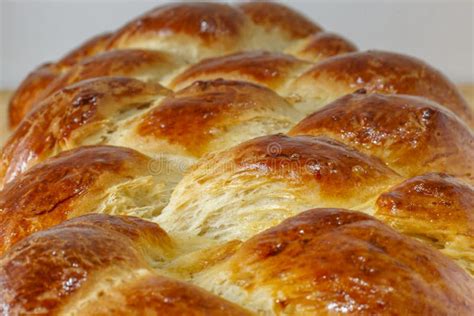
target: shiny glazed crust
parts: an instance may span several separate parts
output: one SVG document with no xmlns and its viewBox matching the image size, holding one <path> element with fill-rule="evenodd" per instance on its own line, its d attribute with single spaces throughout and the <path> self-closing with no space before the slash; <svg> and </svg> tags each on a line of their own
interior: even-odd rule
<svg viewBox="0 0 474 316">
<path fill-rule="evenodd" d="M 301 14 L 278 3 L 258 2 L 231 5 L 216 3 L 177 3 L 155 8 L 112 32 L 95 37 L 58 61 L 42 65 L 27 77 L 11 99 L 9 117 L 12 133 L 0 154 L 0 314 L 89 315 L 332 315 L 336 314 L 431 315 L 470 315 L 474 309 L 474 156 L 473 111 L 445 75 L 418 59 L 385 51 L 358 52 L 355 45 L 339 35 L 327 31 Z"/>
<path fill-rule="evenodd" d="M 288 134 L 293 135 L 327 135 L 363 152 L 378 157 L 396 171 L 408 177 L 431 171 L 445 172 L 472 180 L 474 179 L 474 165 L 466 157 L 474 157 L 474 137 L 470 128 L 461 122 L 459 118 L 434 103 L 422 98 L 403 95 L 367 95 L 365 89 L 338 99 L 300 121 Z"/>
</svg>

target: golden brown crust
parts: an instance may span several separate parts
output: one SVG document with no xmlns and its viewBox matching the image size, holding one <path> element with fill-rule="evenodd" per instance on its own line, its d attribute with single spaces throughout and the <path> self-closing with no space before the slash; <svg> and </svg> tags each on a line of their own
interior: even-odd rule
<svg viewBox="0 0 474 316">
<path fill-rule="evenodd" d="M 80 314 L 107 315 L 177 315 L 200 315 L 204 316 L 209 315 L 250 315 L 252 314 L 239 306 L 223 299 L 193 285 L 161 276 L 148 276 L 114 290 L 113 294 L 109 292 L 102 296 L 99 305 L 96 301 L 80 310 Z"/>
<path fill-rule="evenodd" d="M 317 32 L 321 31 L 321 27 L 301 14 L 284 5 L 272 2 L 265 2 L 251 2 L 240 4 L 239 7 L 254 23 L 262 27 L 269 32 L 276 28 L 286 33 L 291 39 L 300 39 Z"/>
<path fill-rule="evenodd" d="M 291 314 L 306 313 L 352 313 L 375 314 L 419 314 L 442 315 L 451 314 L 468 315 L 474 307 L 474 281 L 454 263 L 439 253 L 409 238 L 402 236 L 380 222 L 365 214 L 336 209 L 314 209 L 289 219 L 277 226 L 257 235 L 246 242 L 229 261 L 226 266 L 230 273 L 231 282 L 244 288 L 257 299 L 258 289 L 265 288 L 273 299 L 272 305 L 274 312 Z"/>
<path fill-rule="evenodd" d="M 58 74 L 56 67 L 54 64 L 49 63 L 41 66 L 36 69 L 27 76 L 16 90 L 10 100 L 8 112 L 9 120 L 9 125 L 11 129 L 15 128 L 23 118 L 32 108 L 35 102 L 41 97 L 43 92 L 53 80 L 57 78 Z"/>
<path fill-rule="evenodd" d="M 269 112 L 276 111 L 280 108 L 292 108 L 285 101 L 269 89 L 246 82 L 221 80 L 211 81 L 197 81 L 190 86 L 164 99 L 158 106 L 143 117 L 137 128 L 137 133 L 143 137 L 151 137 L 159 139 L 166 139 L 167 142 L 181 146 L 191 155 L 199 157 L 213 149 L 209 146 L 212 141 L 223 137 L 227 130 L 254 115 L 265 121 L 270 116 Z"/>
<path fill-rule="evenodd" d="M 431 227 L 435 230 L 447 229 L 447 227 L 452 227 L 458 229 L 460 233 L 466 234 L 474 237 L 474 220 L 473 216 L 474 204 L 474 190 L 471 186 L 451 176 L 444 174 L 431 173 L 410 179 L 393 188 L 388 192 L 381 195 L 377 201 L 378 209 L 376 214 L 387 216 L 416 218 L 427 221 L 433 226 L 440 225 L 438 229 Z"/>
<path fill-rule="evenodd" d="M 293 72 L 309 67 L 309 63 L 299 60 L 292 56 L 279 53 L 275 53 L 262 51 L 251 51 L 224 56 L 206 59 L 192 66 L 175 78 L 171 84 L 172 87 L 181 86 L 185 83 L 189 83 L 196 80 L 222 78 L 240 80 L 248 80 L 275 89 L 281 86 Z"/>
<path fill-rule="evenodd" d="M 110 42 L 109 47 L 115 47 L 128 44 L 136 40 L 140 40 L 154 34 L 165 37 L 181 34 L 197 37 L 206 45 L 212 45 L 218 42 L 224 42 L 230 45 L 241 34 L 245 19 L 245 15 L 238 10 L 226 4 L 210 3 L 182 3 L 178 4 L 172 4 L 156 8 L 124 26 L 115 33 Z"/>
<path fill-rule="evenodd" d="M 64 70 L 76 64 L 81 61 L 85 58 L 89 57 L 104 51 L 113 33 L 104 33 L 93 37 L 86 41 L 82 45 L 75 49 L 71 51 L 57 62 L 58 67 Z"/>
<path fill-rule="evenodd" d="M 469 128 L 454 115 L 436 104 L 426 99 L 402 95 L 392 95 L 366 94 L 364 90 L 342 97 L 309 116 L 296 125 L 288 134 L 293 135 L 324 135 L 342 142 L 364 153 L 378 157 L 397 172 L 409 177 L 432 171 L 445 172 L 469 179 L 474 179 L 474 136 Z"/>
<path fill-rule="evenodd" d="M 117 233 L 136 243 L 145 242 L 149 242 L 158 248 L 164 249 L 169 248 L 168 250 L 172 252 L 171 248 L 174 242 L 160 226 L 152 222 L 135 217 L 129 216 L 115 216 L 100 214 L 88 214 L 67 221 L 50 229 L 53 230 L 59 227 L 66 228 L 72 228 L 72 230 L 78 227 L 85 227 L 92 226 L 93 228 L 102 229 L 110 232 Z M 154 253 L 152 252 L 143 252 L 143 254 L 150 255 Z M 141 247 L 146 248 L 147 244 L 139 244 Z M 22 248 L 21 245 L 15 248 Z M 105 252 L 103 255 L 107 255 Z"/>
<path fill-rule="evenodd" d="M 112 76 L 123 76 L 140 79 L 144 79 L 156 82 L 179 66 L 178 60 L 165 53 L 149 50 L 130 49 L 126 50 L 119 50 L 102 53 L 85 59 L 73 66 L 66 72 L 48 85 L 44 90 L 41 99 L 44 99 L 51 95 L 55 92 L 67 86 L 77 82 L 97 77 Z"/>
<path fill-rule="evenodd" d="M 112 33 L 96 36 L 56 62 L 38 67 L 20 86 L 10 104 L 9 118 L 12 127 L 19 123 L 0 156 L 0 314 L 97 315 L 236 315 L 263 314 L 383 314 L 470 315 L 474 309 L 474 262 L 474 133 L 474 115 L 458 91 L 441 73 L 416 58 L 380 51 L 356 52 L 358 47 L 337 34 L 327 32 L 304 16 L 279 3 L 257 2 L 234 4 L 192 2 L 171 4 L 151 10 Z M 149 220 L 120 216 L 90 214 L 136 215 Z M 303 115 L 313 113 L 295 126 Z M 387 226 L 363 212 L 386 222 Z"/>
<path fill-rule="evenodd" d="M 456 260 L 469 271 L 474 272 L 474 267 L 472 263 L 474 248 L 474 187 L 446 174 L 430 173 L 410 179 L 394 187 L 379 197 L 377 201 L 377 209 L 375 215 L 405 234 L 422 240 L 441 250 Z"/>
<path fill-rule="evenodd" d="M 367 51 L 340 55 L 326 60 L 317 64 L 294 82 L 293 87 L 297 89 L 304 89 L 308 86 L 323 87 L 337 92 L 337 97 L 347 93 L 351 93 L 357 89 L 364 88 L 370 93 L 376 92 L 387 94 L 404 94 L 427 97 L 448 108 L 458 115 L 470 125 L 474 124 L 473 114 L 467 103 L 452 83 L 442 74 L 437 70 L 420 60 L 404 55 L 380 51 Z"/>
<path fill-rule="evenodd" d="M 346 53 L 356 52 L 358 50 L 355 44 L 351 42 L 345 38 L 337 34 L 328 32 L 319 32 L 315 34 L 310 36 L 307 41 L 301 48 L 293 53 L 300 58 L 304 59 L 318 62 L 324 59 L 334 56 Z"/>
<path fill-rule="evenodd" d="M 44 90 L 57 78 L 70 67 L 84 58 L 95 54 L 103 50 L 106 42 L 111 34 L 107 33 L 94 37 L 62 58 L 58 63 L 49 63 L 41 66 L 28 75 L 12 97 L 9 106 L 9 120 L 10 128 L 15 128 L 23 118 L 34 106 L 38 101 L 44 98 Z"/>
<path fill-rule="evenodd" d="M 127 111 L 148 106 L 158 95 L 166 95 L 167 91 L 158 84 L 149 84 L 129 78 L 109 77 L 88 80 L 62 89 L 43 101 L 20 125 L 11 136 L 3 148 L 0 172 L 0 178 L 4 176 L 4 183 L 8 182 L 33 165 L 65 149 L 73 148 L 80 144 L 79 140 L 99 130 L 114 128 L 114 117 L 121 115 Z"/>
<path fill-rule="evenodd" d="M 342 206 L 370 212 L 377 196 L 401 180 L 399 176 L 377 159 L 366 155 L 328 138 L 305 136 L 290 137 L 280 134 L 255 138 L 229 149 L 206 156 L 191 167 L 173 191 L 169 202 L 157 219 L 162 226 L 169 231 L 183 231 L 190 234 L 202 236 L 220 241 L 245 240 L 291 216 L 312 207 Z"/>
<path fill-rule="evenodd" d="M 92 214 L 77 218 L 55 227 L 35 234 L 25 239 L 0 259 L 0 312 L 16 314 L 35 313 L 51 314 L 55 313 L 75 295 L 80 294 L 80 290 L 99 281 L 101 274 L 108 273 L 112 278 L 121 272 L 132 273 L 134 269 L 150 269 L 140 248 L 153 247 L 163 249 L 162 254 L 171 246 L 171 241 L 164 231 L 155 224 L 139 219 Z"/>
<path fill-rule="evenodd" d="M 302 185 L 309 186 L 313 183 L 318 183 L 320 187 L 320 194 L 328 198 L 335 197 L 339 199 L 352 196 L 359 192 L 361 186 L 385 182 L 392 177 L 396 177 L 396 173 L 389 169 L 380 160 L 365 155 L 329 138 L 321 137 L 300 136 L 290 137 L 283 135 L 272 135 L 262 137 L 243 143 L 234 149 L 233 154 L 238 172 L 264 175 L 268 177 L 284 179 L 294 186 Z"/>
<path fill-rule="evenodd" d="M 135 151 L 125 148 L 105 146 L 83 147 L 61 154 L 42 163 L 37 165 L 8 184 L 0 192 L 0 255 L 18 241 L 31 234 L 62 222 L 72 215 L 78 216 L 77 201 L 92 190 L 101 190 L 102 188 L 97 188 L 98 183 L 106 178 L 108 186 L 144 173 L 149 162 L 148 158 Z"/>
</svg>

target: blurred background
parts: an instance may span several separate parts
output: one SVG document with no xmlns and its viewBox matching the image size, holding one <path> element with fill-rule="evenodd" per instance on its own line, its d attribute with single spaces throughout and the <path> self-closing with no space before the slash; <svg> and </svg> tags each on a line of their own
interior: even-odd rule
<svg viewBox="0 0 474 316">
<path fill-rule="evenodd" d="M 447 0 L 443 1 L 423 0 L 378 0 L 331 0 L 317 1 L 282 1 L 310 17 L 326 29 L 339 33 L 353 41 L 362 50 L 373 48 L 406 53 L 423 59 L 445 73 L 455 82 L 474 82 L 474 0 Z M 96 34 L 117 28 L 127 21 L 143 12 L 168 1 L 122 0 L 0 0 L 0 88 L 14 88 L 26 75 L 32 69 L 43 62 L 56 59 L 88 38 Z"/>
</svg>

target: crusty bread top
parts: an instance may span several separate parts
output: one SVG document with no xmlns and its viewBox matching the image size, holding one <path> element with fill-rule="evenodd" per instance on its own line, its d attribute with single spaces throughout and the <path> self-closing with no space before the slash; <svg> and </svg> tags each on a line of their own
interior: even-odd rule
<svg viewBox="0 0 474 316">
<path fill-rule="evenodd" d="M 250 307 L 253 311 L 293 314 L 334 313 L 388 313 L 440 315 L 450 313 L 468 315 L 473 305 L 473 281 L 454 263 L 434 249 L 399 234 L 382 223 L 365 214 L 336 209 L 314 209 L 303 213 L 255 236 L 241 245 L 237 251 L 233 250 L 217 264 L 194 275 L 193 282 L 230 299 Z M 158 225 L 135 218 L 93 214 L 67 221 L 51 229 L 28 237 L 0 259 L 0 275 L 2 306 L 10 306 L 8 313 L 32 313 L 82 315 L 86 313 L 98 314 L 139 315 L 145 313 L 175 315 L 246 315 L 250 313 L 223 298 L 219 298 L 193 285 L 169 278 L 165 260 L 173 260 L 176 245 Z"/>
<path fill-rule="evenodd" d="M 231 5 L 215 3 L 179 3 L 155 8 L 113 32 L 95 37 L 56 62 L 42 65 L 28 76 L 11 99 L 9 117 L 12 133 L 0 155 L 0 314 L 117 315 L 381 314 L 470 315 L 474 309 L 474 154 L 473 113 L 454 85 L 440 72 L 419 59 L 383 51 L 358 52 L 355 45 L 280 4 L 261 2 Z"/>
<path fill-rule="evenodd" d="M 363 90 L 356 93 L 347 95 L 327 105 L 299 122 L 288 134 L 293 135 L 326 135 L 367 154 L 378 157 L 399 173 L 408 177 L 431 171 L 445 172 L 472 180 L 474 179 L 474 164 L 469 159 L 464 158 L 474 156 L 474 138 L 470 128 L 450 112 L 442 108 L 426 99 L 404 95 L 390 95 L 368 94 Z"/>
</svg>

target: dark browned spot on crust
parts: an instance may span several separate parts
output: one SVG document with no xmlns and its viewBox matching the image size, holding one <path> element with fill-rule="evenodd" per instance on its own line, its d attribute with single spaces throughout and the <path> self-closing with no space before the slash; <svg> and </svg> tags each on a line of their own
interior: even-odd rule
<svg viewBox="0 0 474 316">
<path fill-rule="evenodd" d="M 431 173 L 410 179 L 396 186 L 389 191 L 381 195 L 377 201 L 377 210 L 376 215 L 384 218 L 390 221 L 404 221 L 416 220 L 425 221 L 432 231 L 437 233 L 444 230 L 448 235 L 452 233 L 456 236 L 463 234 L 474 237 L 474 189 L 472 186 L 446 174 Z M 400 229 L 406 233 L 410 234 L 409 229 L 405 230 L 402 225 Z M 426 235 L 430 235 L 430 231 L 425 231 Z"/>
<path fill-rule="evenodd" d="M 326 195 L 340 198 L 352 195 L 362 185 L 381 183 L 396 175 L 392 170 L 388 168 L 380 161 L 374 158 L 367 156 L 328 138 L 320 137 L 302 136 L 290 137 L 282 135 L 272 135 L 257 138 L 243 143 L 236 148 L 234 154 L 234 160 L 239 167 L 238 168 L 247 172 L 263 174 L 272 177 L 280 178 L 299 183 L 317 183 L 321 185 L 321 193 Z"/>
<path fill-rule="evenodd" d="M 246 289 L 255 290 L 255 287 L 272 287 L 274 297 L 283 297 L 284 304 L 275 305 L 278 311 L 292 314 L 302 310 L 325 313 L 409 314 L 468 314 L 474 307 L 473 294 L 474 284 L 472 279 L 453 262 L 436 251 L 394 231 L 384 224 L 365 214 L 335 209 L 314 209 L 289 219 L 277 226 L 257 235 L 243 244 L 229 263 L 233 272 L 232 277 L 233 282 L 246 285 Z"/>
<path fill-rule="evenodd" d="M 7 184 L 0 194 L 0 254 L 20 240 L 36 231 L 44 229 L 61 222 L 68 218 L 69 214 L 75 211 L 73 206 L 75 201 L 88 192 L 101 179 L 108 176 L 116 181 L 141 173 L 142 166 L 147 165 L 148 158 L 131 149 L 106 146 L 82 147 L 75 150 L 65 152 L 34 167 L 11 182 Z"/>
<path fill-rule="evenodd" d="M 238 53 L 226 56 L 206 59 L 192 66 L 183 73 L 173 80 L 172 86 L 183 82 L 190 79 L 209 76 L 216 76 L 216 77 L 234 74 L 240 76 L 247 76 L 259 83 L 261 83 L 271 88 L 275 88 L 281 84 L 285 80 L 287 80 L 288 76 L 291 71 L 309 64 L 292 56 L 279 53 L 275 53 L 262 51 L 254 51 L 248 52 Z"/>
<path fill-rule="evenodd" d="M 230 126 L 238 121 L 238 116 L 249 111 L 257 111 L 272 107 L 272 98 L 278 97 L 271 90 L 251 83 L 218 79 L 213 81 L 199 81 L 167 98 L 157 107 L 143 118 L 138 128 L 138 133 L 143 136 L 151 136 L 164 139 L 173 144 L 178 144 L 184 147 L 189 153 L 198 157 L 207 152 L 207 144 L 213 139 L 220 136 Z"/>
<path fill-rule="evenodd" d="M 337 34 L 326 32 L 320 32 L 311 36 L 306 46 L 299 52 L 303 55 L 308 55 L 318 59 L 318 60 L 338 55 L 357 51 L 357 47 L 353 43 L 341 36 Z"/>
<path fill-rule="evenodd" d="M 125 217 L 114 217 L 106 215 L 91 214 L 84 216 L 35 234 L 20 242 L 1 259 L 0 272 L 0 309 L 16 314 L 41 312 L 47 314 L 51 314 L 57 312 L 67 299 L 76 293 L 83 286 L 89 282 L 94 282 L 101 271 L 114 266 L 116 271 L 125 270 L 130 272 L 138 268 L 149 268 L 141 252 L 138 247 L 169 247 L 170 241 L 165 232 L 156 225 L 142 220 Z"/>
<path fill-rule="evenodd" d="M 453 84 L 442 74 L 437 70 L 420 60 L 404 55 L 380 51 L 366 51 L 340 55 L 326 60 L 316 65 L 302 77 L 310 76 L 314 79 L 327 78 L 322 80 L 330 80 L 347 84 L 349 89 L 355 90 L 359 88 L 365 88 L 369 92 L 394 93 L 423 96 L 433 100 L 440 104 L 445 106 L 457 114 L 467 122 L 472 125 L 474 121 L 472 112 L 466 102 Z"/>
<path fill-rule="evenodd" d="M 228 5 L 215 3 L 181 3 L 162 6 L 147 13 L 126 25 L 115 34 L 111 41 L 110 47 L 114 47 L 119 41 L 142 37 L 148 34 L 157 34 L 161 36 L 172 36 L 176 34 L 184 34 L 192 36 L 197 36 L 203 41 L 208 44 L 212 44 L 221 41 L 231 41 L 239 36 L 246 17 L 238 10 Z"/>
<path fill-rule="evenodd" d="M 159 85 L 149 84 L 129 78 L 110 77 L 87 80 L 62 89 L 43 101 L 38 107 L 25 118 L 9 139 L 3 148 L 0 175 L 5 177 L 4 182 L 8 182 L 24 171 L 32 164 L 50 156 L 54 149 L 71 136 L 72 132 L 93 122 L 110 119 L 122 111 L 135 108 L 144 102 L 150 102 L 158 95 L 166 94 L 166 90 Z"/>
<path fill-rule="evenodd" d="M 296 39 L 303 38 L 314 33 L 321 31 L 321 28 L 313 22 L 301 14 L 281 4 L 270 2 L 251 2 L 238 5 L 243 11 L 254 23 L 263 27 L 268 31 L 274 30 L 275 27 L 280 29 L 289 34 L 291 37 Z"/>
<path fill-rule="evenodd" d="M 355 93 L 340 98 L 304 119 L 289 132 L 290 135 L 325 135 L 338 140 L 367 154 L 373 155 L 379 158 L 397 171 L 407 176 L 412 176 L 429 171 L 449 172 L 461 176 L 471 178 L 473 174 L 474 144 L 474 136 L 466 125 L 450 112 L 430 101 L 423 98 L 401 95 L 388 95 Z"/>
</svg>

